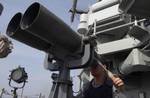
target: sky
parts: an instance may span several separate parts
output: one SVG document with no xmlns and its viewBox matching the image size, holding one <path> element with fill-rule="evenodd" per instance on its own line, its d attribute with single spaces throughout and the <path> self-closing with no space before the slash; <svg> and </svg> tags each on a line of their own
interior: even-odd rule
<svg viewBox="0 0 150 98">
<path fill-rule="evenodd" d="M 11 54 L 7 55 L 9 56 L 3 59 L 0 59 L 0 88 L 4 88 L 10 92 L 10 88 L 11 89 L 8 85 L 8 81 L 9 75 L 11 70 L 18 67 L 19 66 L 24 67 L 26 71 L 28 74 L 28 81 L 25 86 L 24 91 L 24 95 L 31 95 L 33 96 L 38 94 L 41 93 L 45 94 L 46 96 L 49 94 L 51 86 L 52 86 L 51 73 L 53 73 L 49 71 L 45 69 L 44 69 L 43 65 L 45 53 L 41 51 L 34 49 L 26 45 L 14 40 L 10 38 L 9 38 L 12 42 L 14 47 Z M 25 11 L 28 7 L 30 5 L 34 2 L 39 2 L 56 15 L 69 25 L 75 30 L 76 30 L 78 22 L 79 22 L 79 17 L 77 17 L 76 16 L 75 21 L 72 25 L 70 22 L 70 13 L 68 13 L 68 12 L 72 5 L 72 0 L 0 0 L 0 2 L 4 7 L 4 9 L 2 14 L 0 17 L 0 30 L 1 34 L 5 35 L 6 30 L 9 22 L 15 13 L 20 12 L 24 13 Z M 79 0 L 78 4 L 78 8 L 83 9 L 87 9 L 90 5 L 96 1 L 97 0 Z M 72 76 L 76 76 L 78 74 L 76 74 L 78 70 L 75 70 L 71 72 Z M 73 88 L 76 90 L 77 85 Z"/>
</svg>

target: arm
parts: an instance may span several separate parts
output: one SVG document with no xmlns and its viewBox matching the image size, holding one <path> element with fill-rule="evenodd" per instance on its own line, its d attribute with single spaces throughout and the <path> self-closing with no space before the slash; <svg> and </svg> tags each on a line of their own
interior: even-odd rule
<svg viewBox="0 0 150 98">
<path fill-rule="evenodd" d="M 120 91 L 122 91 L 124 87 L 124 83 L 122 79 L 117 75 L 112 73 L 112 72 L 107 69 L 106 68 L 106 67 L 102 65 L 101 67 L 104 69 L 107 74 L 107 75 L 112 81 L 115 87 Z"/>
</svg>

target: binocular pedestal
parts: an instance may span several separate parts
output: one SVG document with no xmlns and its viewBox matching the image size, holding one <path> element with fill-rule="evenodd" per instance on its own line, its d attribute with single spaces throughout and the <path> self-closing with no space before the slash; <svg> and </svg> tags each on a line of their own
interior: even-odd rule
<svg viewBox="0 0 150 98">
<path fill-rule="evenodd" d="M 12 90 L 13 94 L 13 98 L 18 98 L 17 91 L 18 88 L 14 88 L 14 90 Z"/>
<path fill-rule="evenodd" d="M 72 85 L 72 81 L 70 79 L 70 72 L 68 68 L 64 66 L 64 67 L 61 68 L 59 73 L 58 78 L 56 74 L 55 73 L 55 77 L 52 77 L 54 81 L 53 80 L 53 85 L 51 89 L 51 91 L 49 97 L 50 98 L 73 98 Z"/>
</svg>

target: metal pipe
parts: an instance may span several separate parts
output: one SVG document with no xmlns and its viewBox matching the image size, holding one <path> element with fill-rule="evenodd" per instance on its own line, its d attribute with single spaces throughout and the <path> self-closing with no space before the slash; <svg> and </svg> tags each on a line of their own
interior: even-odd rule
<svg viewBox="0 0 150 98">
<path fill-rule="evenodd" d="M 103 19 L 99 21 L 97 21 L 97 24 L 96 22 L 97 26 L 101 25 L 112 22 L 115 20 L 117 20 L 121 19 L 120 16 L 120 14 L 110 17 L 106 18 L 107 19 Z"/>
<path fill-rule="evenodd" d="M 132 26 L 135 22 L 132 22 L 118 26 L 114 27 L 104 30 L 103 30 L 99 32 L 97 32 L 95 36 L 98 36 L 106 32 L 107 32 L 118 29 L 125 27 Z M 145 21 L 147 19 L 142 19 L 138 21 L 137 20 L 138 23 L 141 22 Z M 96 29 L 98 29 L 97 27 Z M 94 35 L 93 36 L 94 38 Z"/>
<path fill-rule="evenodd" d="M 74 16 L 75 18 L 77 4 L 77 0 L 73 0 L 72 13 L 71 18 L 71 22 L 75 21 L 74 20 Z"/>
<path fill-rule="evenodd" d="M 121 25 L 125 24 L 125 22 L 121 19 L 119 20 L 118 20 L 111 22 L 101 25 L 97 26 L 96 29 L 98 31 L 106 30 L 107 29 L 115 27 Z M 93 32 L 94 28 L 94 26 L 92 29 Z"/>
<path fill-rule="evenodd" d="M 109 35 L 109 33 L 106 34 L 106 32 L 108 32 L 122 28 L 127 27 L 134 25 L 135 22 L 132 22 L 118 26 L 114 27 L 104 30 L 97 32 L 97 33 L 90 36 L 84 38 L 83 41 L 85 44 L 89 43 L 89 41 L 90 41 L 97 38 L 98 36 L 103 35 Z M 137 21 L 139 24 L 139 22 L 143 22 L 147 19 L 142 19 Z M 97 27 L 96 29 L 98 29 Z M 110 33 L 110 35 L 111 35 L 111 34 Z"/>
<path fill-rule="evenodd" d="M 91 8 L 92 12 L 96 12 L 107 8 L 117 4 L 119 3 L 119 0 L 103 0 L 91 6 Z"/>
<path fill-rule="evenodd" d="M 8 36 L 25 44 L 30 46 L 39 50 L 43 50 L 46 51 L 51 45 L 43 40 L 33 35 L 26 31 L 21 29 L 20 27 L 20 23 L 22 16 L 22 14 L 20 13 L 18 13 L 14 15 L 8 25 L 6 33 Z"/>
<path fill-rule="evenodd" d="M 80 36 L 74 31 L 66 24 L 60 19 L 55 15 L 43 6 L 41 4 L 37 3 L 33 3 L 25 12 L 24 16 L 23 16 L 21 24 L 21 28 L 30 32 L 34 35 L 39 37 L 47 42 L 52 43 L 53 46 L 57 45 L 58 46 L 62 47 L 67 50 L 73 52 L 82 47 L 81 46 L 82 37 Z"/>
</svg>

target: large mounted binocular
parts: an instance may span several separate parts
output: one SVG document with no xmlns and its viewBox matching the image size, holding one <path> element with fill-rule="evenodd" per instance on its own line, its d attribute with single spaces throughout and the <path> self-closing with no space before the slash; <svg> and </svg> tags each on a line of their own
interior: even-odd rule
<svg viewBox="0 0 150 98">
<path fill-rule="evenodd" d="M 65 23 L 55 15 L 43 6 L 40 4 L 36 2 L 29 6 L 23 15 L 20 12 L 14 15 L 8 25 L 6 34 L 10 37 L 36 49 L 41 50 L 47 53 L 46 59 L 46 63 L 45 63 L 48 69 L 53 70 L 57 70 L 59 69 L 54 66 L 60 65 L 58 63 L 62 62 L 67 65 L 68 65 L 70 69 L 80 68 L 84 67 L 91 58 L 92 53 L 91 50 L 91 46 L 89 45 L 84 45 L 83 42 L 82 37 L 73 30 Z"/>
</svg>

